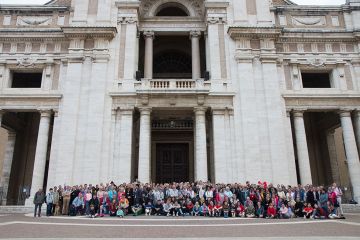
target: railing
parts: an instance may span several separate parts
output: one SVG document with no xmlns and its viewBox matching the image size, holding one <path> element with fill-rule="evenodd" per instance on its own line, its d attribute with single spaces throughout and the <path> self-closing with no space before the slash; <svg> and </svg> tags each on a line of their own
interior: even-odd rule
<svg viewBox="0 0 360 240">
<path fill-rule="evenodd" d="M 193 129 L 193 121 L 191 120 L 153 120 L 152 123 L 152 128 L 155 129 Z"/>
<path fill-rule="evenodd" d="M 206 82 L 202 79 L 195 80 L 189 79 L 142 79 L 141 81 L 136 83 L 135 86 L 138 90 L 143 90 L 164 91 L 182 91 L 203 90 L 209 90 L 210 86 L 210 82 Z"/>
<path fill-rule="evenodd" d="M 151 89 L 194 89 L 196 86 L 196 82 L 193 80 L 178 80 L 173 79 L 169 80 L 149 80 Z"/>
</svg>

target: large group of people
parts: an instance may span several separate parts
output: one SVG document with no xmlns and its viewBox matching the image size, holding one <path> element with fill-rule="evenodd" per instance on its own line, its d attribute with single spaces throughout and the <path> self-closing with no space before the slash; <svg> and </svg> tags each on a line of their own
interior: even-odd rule
<svg viewBox="0 0 360 240">
<path fill-rule="evenodd" d="M 283 219 L 294 218 L 319 219 L 334 218 L 343 218 L 343 213 L 341 205 L 342 191 L 335 183 L 328 187 L 321 186 L 317 187 L 309 185 L 303 186 L 299 185 L 294 187 L 281 185 L 275 186 L 266 182 L 239 184 L 213 184 L 201 181 L 193 183 L 149 184 L 134 183 L 117 185 L 113 182 L 107 184 L 70 186 L 60 186 L 52 188 L 45 194 L 41 189 L 35 194 L 34 199 L 35 208 L 34 217 L 41 216 L 41 206 L 45 202 L 47 206 L 46 216 L 70 215 L 68 216 L 85 215 L 93 218 L 106 216 L 117 217 L 124 217 L 128 215 L 165 216 L 186 216 L 221 217 L 228 218 L 240 217 L 249 218 L 279 218 Z"/>
</svg>

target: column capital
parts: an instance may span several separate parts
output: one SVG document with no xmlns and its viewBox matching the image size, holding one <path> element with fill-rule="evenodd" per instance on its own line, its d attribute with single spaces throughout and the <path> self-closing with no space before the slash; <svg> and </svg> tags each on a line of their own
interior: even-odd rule
<svg viewBox="0 0 360 240">
<path fill-rule="evenodd" d="M 152 108 L 150 107 L 138 107 L 138 111 L 139 110 L 141 115 L 150 115 L 152 111 Z"/>
<path fill-rule="evenodd" d="M 38 113 L 39 112 L 41 117 L 46 117 L 50 118 L 52 113 L 52 110 L 50 109 L 38 109 Z"/>
<path fill-rule="evenodd" d="M 191 31 L 190 32 L 190 38 L 200 38 L 201 36 L 201 31 L 193 30 Z"/>
<path fill-rule="evenodd" d="M 211 110 L 213 115 L 225 115 L 225 108 L 212 108 Z"/>
<path fill-rule="evenodd" d="M 294 109 L 293 112 L 294 117 L 299 117 L 303 118 L 304 112 L 307 110 L 305 109 Z"/>
<path fill-rule="evenodd" d="M 133 115 L 134 109 L 135 108 L 118 108 L 118 110 L 121 114 L 122 115 Z"/>
<path fill-rule="evenodd" d="M 340 116 L 341 117 L 351 117 L 351 113 L 352 109 L 347 108 L 343 108 L 339 110 L 338 113 Z"/>
<path fill-rule="evenodd" d="M 360 118 L 360 108 L 358 108 L 354 110 L 354 112 L 355 116 L 359 116 Z"/>
<path fill-rule="evenodd" d="M 194 107 L 194 112 L 195 114 L 204 115 L 207 110 L 207 107 Z"/>
<path fill-rule="evenodd" d="M 143 34 L 144 38 L 154 38 L 155 34 L 154 31 L 144 31 Z"/>
</svg>

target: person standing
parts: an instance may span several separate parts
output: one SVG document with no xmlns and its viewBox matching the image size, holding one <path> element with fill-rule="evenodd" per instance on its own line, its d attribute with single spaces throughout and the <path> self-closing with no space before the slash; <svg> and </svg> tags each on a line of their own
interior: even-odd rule
<svg viewBox="0 0 360 240">
<path fill-rule="evenodd" d="M 339 209 L 339 212 L 341 216 L 345 213 L 343 213 L 342 204 L 342 199 L 343 193 L 340 187 L 338 187 L 336 183 L 333 183 L 332 188 L 333 188 L 333 192 L 336 194 L 336 198 L 337 202 L 336 204 Z"/>
<path fill-rule="evenodd" d="M 36 217 L 36 213 L 38 216 L 39 217 L 41 217 L 41 211 L 42 205 L 44 202 L 45 197 L 44 193 L 42 189 L 39 189 L 35 194 L 33 202 L 35 206 L 34 215 L 34 217 Z M 37 213 L 38 212 L 38 215 Z"/>
<path fill-rule="evenodd" d="M 48 217 L 52 215 L 52 211 L 54 200 L 54 195 L 53 190 L 51 187 L 49 190 L 49 193 L 47 193 L 46 198 L 47 210 L 46 214 Z"/>
<path fill-rule="evenodd" d="M 55 185 L 53 193 L 53 201 L 52 212 L 54 216 L 59 215 L 59 193 L 57 188 Z"/>
</svg>

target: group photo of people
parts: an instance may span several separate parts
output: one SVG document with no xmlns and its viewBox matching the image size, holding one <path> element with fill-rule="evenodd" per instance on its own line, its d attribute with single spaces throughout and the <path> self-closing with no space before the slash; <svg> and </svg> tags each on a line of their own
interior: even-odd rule
<svg viewBox="0 0 360 240">
<path fill-rule="evenodd" d="M 34 217 L 40 217 L 42 204 L 46 204 L 46 216 L 87 216 L 91 218 L 104 217 L 120 217 L 145 215 L 150 216 L 184 217 L 188 216 L 232 218 L 257 218 L 280 219 L 300 218 L 311 219 L 335 219 L 344 218 L 341 202 L 343 193 L 341 188 L 335 182 L 330 186 L 323 186 L 301 185 L 295 186 L 273 185 L 266 182 L 259 182 L 255 184 L 248 182 L 244 184 L 214 184 L 206 182 L 159 184 L 148 184 L 136 183 L 116 185 L 113 181 L 109 183 L 96 185 L 62 186 L 50 188 L 46 194 L 41 188 L 34 196 Z"/>
</svg>

